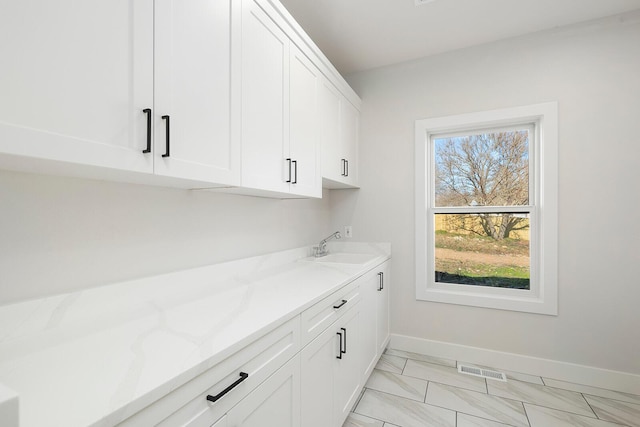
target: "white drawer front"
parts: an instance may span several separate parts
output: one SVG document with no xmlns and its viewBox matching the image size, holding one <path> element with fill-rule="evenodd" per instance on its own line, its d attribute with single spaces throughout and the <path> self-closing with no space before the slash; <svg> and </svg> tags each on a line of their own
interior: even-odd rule
<svg viewBox="0 0 640 427">
<path fill-rule="evenodd" d="M 359 281 L 356 280 L 322 300 L 305 311 L 301 314 L 301 322 L 302 344 L 303 347 L 310 342 L 335 321 L 346 311 L 359 301 L 360 297 L 359 285 Z"/>
<path fill-rule="evenodd" d="M 209 427 L 226 413 L 245 396 L 277 370 L 300 350 L 300 318 L 297 316 L 221 362 L 123 422 L 120 427 L 128 426 L 155 425 L 165 427 L 172 426 Z M 248 374 L 247 378 L 234 387 L 215 402 L 210 402 L 206 399 L 208 395 L 216 396 L 240 379 L 240 372 Z"/>
</svg>

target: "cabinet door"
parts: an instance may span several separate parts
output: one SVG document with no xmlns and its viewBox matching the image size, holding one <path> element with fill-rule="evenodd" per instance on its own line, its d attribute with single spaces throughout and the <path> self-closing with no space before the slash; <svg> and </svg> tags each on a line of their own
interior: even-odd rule
<svg viewBox="0 0 640 427">
<path fill-rule="evenodd" d="M 300 361 L 299 356 L 295 356 L 257 388 L 227 413 L 229 427 L 300 427 Z"/>
<path fill-rule="evenodd" d="M 289 40 L 283 32 L 253 0 L 243 0 L 242 20 L 241 97 L 242 169 L 242 185 L 246 187 L 283 192 L 289 192 L 287 156 L 289 152 L 288 141 L 285 129 L 288 130 L 288 120 Z"/>
<path fill-rule="evenodd" d="M 338 323 L 341 325 L 340 330 L 344 335 L 343 348 L 344 352 L 341 359 L 334 359 L 334 376 L 335 380 L 334 389 L 334 420 L 332 425 L 338 427 L 342 425 L 356 401 L 362 389 L 362 381 L 360 330 L 359 303 L 346 314 Z"/>
<path fill-rule="evenodd" d="M 382 289 L 377 292 L 377 335 L 378 357 L 383 353 L 390 334 L 390 320 L 389 316 L 390 308 L 390 300 L 389 300 L 391 280 L 391 275 L 390 262 L 386 261 L 381 267 L 379 271 L 383 274 L 381 279 L 382 281 Z"/>
<path fill-rule="evenodd" d="M 152 172 L 152 157 L 141 152 L 146 148 L 147 125 L 145 109 L 153 107 L 153 0 L 94 0 L 90 1 L 58 0 L 21 0 L 4 2 L 0 16 L 0 57 L 2 61 L 0 76 L 0 152 L 17 155 L 111 168 L 147 172 Z"/>
<path fill-rule="evenodd" d="M 228 426 L 227 417 L 226 415 L 223 417 L 211 426 L 212 427 L 226 427 Z"/>
<path fill-rule="evenodd" d="M 289 89 L 290 98 L 289 147 L 290 145 L 289 157 L 294 162 L 291 192 L 296 194 L 315 197 L 322 197 L 322 191 L 319 150 L 320 120 L 318 108 L 319 71 L 310 61 L 295 45 L 291 44 Z"/>
<path fill-rule="evenodd" d="M 321 130 L 320 134 L 321 138 L 322 164 L 322 177 L 335 181 L 341 180 L 342 169 L 340 145 L 340 110 L 341 96 L 329 81 L 323 79 L 320 88 L 320 108 Z"/>
<path fill-rule="evenodd" d="M 358 171 L 358 147 L 359 125 L 359 111 L 347 100 L 342 98 L 341 107 L 341 150 L 342 156 L 347 162 L 343 170 L 343 174 L 342 178 L 345 183 L 352 185 L 357 185 L 358 181 L 357 177 Z"/>
<path fill-rule="evenodd" d="M 360 305 L 360 317 L 362 360 L 361 366 L 363 377 L 363 381 L 369 376 L 377 363 L 378 359 L 377 327 L 378 323 L 377 315 L 379 308 L 379 297 L 378 293 L 379 285 L 379 276 L 377 275 L 378 269 L 371 271 L 360 279 L 362 282 L 360 286 L 362 297 Z"/>
<path fill-rule="evenodd" d="M 230 100 L 231 16 L 232 0 L 155 0 L 155 88 L 154 111 L 155 133 L 154 166 L 156 174 L 224 184 L 234 184 L 239 182 L 239 150 L 232 145 L 230 134 Z M 167 139 L 170 135 L 169 155 L 167 156 Z M 167 119 L 171 127 L 167 134 Z"/>
<path fill-rule="evenodd" d="M 340 339 L 335 326 L 330 326 L 303 349 L 300 354 L 301 360 L 301 414 L 303 427 L 330 427 L 334 425 L 333 407 L 334 377 L 335 362 L 340 353 Z"/>
</svg>

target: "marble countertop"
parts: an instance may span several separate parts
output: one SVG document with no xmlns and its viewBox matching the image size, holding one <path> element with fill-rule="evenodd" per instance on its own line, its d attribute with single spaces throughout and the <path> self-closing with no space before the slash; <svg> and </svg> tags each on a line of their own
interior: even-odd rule
<svg viewBox="0 0 640 427">
<path fill-rule="evenodd" d="M 336 243 L 331 247 L 334 251 L 373 254 L 371 260 L 365 264 L 331 264 L 305 260 L 311 248 L 302 248 L 132 281 L 0 307 L 0 384 L 19 394 L 20 427 L 52 425 L 77 426 L 114 426 L 211 367 L 390 257 L 389 244 Z"/>
</svg>

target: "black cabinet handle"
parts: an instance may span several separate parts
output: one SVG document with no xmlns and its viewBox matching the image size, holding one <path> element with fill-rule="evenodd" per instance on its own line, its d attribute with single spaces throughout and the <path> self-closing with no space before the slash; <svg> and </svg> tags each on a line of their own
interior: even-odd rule
<svg viewBox="0 0 640 427">
<path fill-rule="evenodd" d="M 249 374 L 244 372 L 240 372 L 239 374 L 240 378 L 233 383 L 218 394 L 214 396 L 210 395 L 207 395 L 207 400 L 212 402 L 216 402 L 218 400 L 249 377 Z"/>
<path fill-rule="evenodd" d="M 163 157 L 169 157 L 170 155 L 170 116 L 166 115 L 165 115 L 161 117 L 163 118 L 161 119 L 166 120 L 166 153 L 161 156 Z"/>
<path fill-rule="evenodd" d="M 148 108 L 147 108 L 143 110 L 143 113 L 147 114 L 147 126 L 146 149 L 141 152 L 143 153 L 150 153 L 151 151 L 151 137 L 152 115 L 152 110 Z"/>
<path fill-rule="evenodd" d="M 335 333 L 339 336 L 339 352 L 337 357 L 335 358 L 339 359 L 342 359 L 343 350 L 342 349 L 342 333 L 340 332 Z"/>
<path fill-rule="evenodd" d="M 345 175 L 347 178 L 349 175 L 349 161 L 345 159 L 346 170 Z"/>
<path fill-rule="evenodd" d="M 335 304 L 333 307 L 335 309 L 339 309 L 343 306 L 349 301 L 343 299 L 340 304 L 336 306 Z"/>
<path fill-rule="evenodd" d="M 379 286 L 378 291 L 382 291 L 384 288 L 384 274 L 383 272 L 379 272 L 378 274 L 379 278 Z"/>
<path fill-rule="evenodd" d="M 341 352 L 344 354 L 346 354 L 347 350 L 347 331 L 345 328 L 341 328 L 341 329 L 344 333 L 344 350 L 342 350 L 342 345 L 341 348 Z"/>
<path fill-rule="evenodd" d="M 293 160 L 292 162 L 294 166 L 294 178 L 292 182 L 292 184 L 297 184 L 297 160 Z"/>
<path fill-rule="evenodd" d="M 287 158 L 286 160 L 288 163 L 288 178 L 286 181 L 287 183 L 291 183 L 291 179 L 292 175 L 291 170 L 292 164 L 292 160 L 291 158 Z"/>
<path fill-rule="evenodd" d="M 344 159 L 341 159 L 341 170 L 342 168 L 341 174 L 342 176 L 346 176 L 346 159 L 342 158 Z"/>
</svg>

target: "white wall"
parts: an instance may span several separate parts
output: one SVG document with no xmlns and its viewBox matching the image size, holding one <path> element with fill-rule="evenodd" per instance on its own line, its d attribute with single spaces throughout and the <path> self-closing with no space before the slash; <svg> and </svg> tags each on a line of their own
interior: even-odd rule
<svg viewBox="0 0 640 427">
<path fill-rule="evenodd" d="M 392 333 L 520 354 L 639 374 L 640 370 L 640 159 L 640 12 L 624 16 L 458 51 L 349 76 L 348 80 L 363 99 L 360 152 L 360 191 L 333 192 L 331 196 L 333 228 L 353 224 L 354 240 L 391 242 L 393 255 Z M 427 302 L 415 300 L 414 228 L 414 120 L 558 100 L 559 110 L 559 313 L 557 317 Z"/>
<path fill-rule="evenodd" d="M 221 194 L 204 191 L 192 191 L 0 171 L 0 304 L 112 283 L 118 281 L 199 266 L 313 244 L 329 233 L 330 214 L 328 192 L 322 200 L 280 200 Z"/>
</svg>

